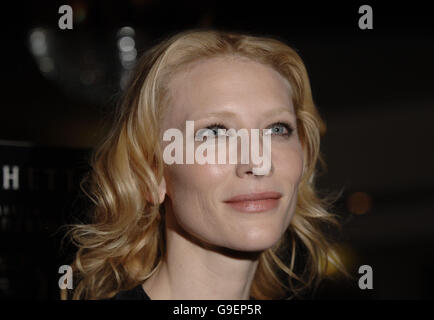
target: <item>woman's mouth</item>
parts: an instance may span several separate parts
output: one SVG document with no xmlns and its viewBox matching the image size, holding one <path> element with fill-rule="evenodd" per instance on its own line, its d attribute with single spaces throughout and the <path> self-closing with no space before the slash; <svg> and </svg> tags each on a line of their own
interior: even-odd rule
<svg viewBox="0 0 434 320">
<path fill-rule="evenodd" d="M 260 193 L 256 193 L 240 195 L 236 196 L 224 201 L 227 204 L 237 211 L 250 213 L 263 212 L 276 208 L 278 205 L 279 200 L 282 196 L 282 194 L 275 192 L 262 192 Z"/>
</svg>

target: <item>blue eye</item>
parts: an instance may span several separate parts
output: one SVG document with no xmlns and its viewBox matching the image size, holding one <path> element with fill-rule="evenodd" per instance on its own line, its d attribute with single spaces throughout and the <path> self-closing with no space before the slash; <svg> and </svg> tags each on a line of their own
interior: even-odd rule
<svg viewBox="0 0 434 320">
<path fill-rule="evenodd" d="M 292 132 L 293 131 L 292 127 L 288 124 L 280 122 L 274 124 L 270 127 L 271 129 L 271 134 L 276 135 L 285 136 L 289 136 Z"/>
<path fill-rule="evenodd" d="M 289 137 L 293 131 L 292 127 L 289 124 L 281 122 L 277 122 L 270 126 L 271 132 L 269 132 L 273 135 L 277 135 L 280 136 Z M 205 128 L 198 130 L 196 137 L 211 136 L 209 135 L 216 137 L 219 135 L 219 129 L 222 129 L 227 131 L 227 129 L 224 125 L 216 123 L 208 126 Z"/>
<path fill-rule="evenodd" d="M 217 136 L 219 132 L 218 131 L 219 129 L 223 129 L 226 130 L 226 127 L 224 125 L 218 124 L 213 124 L 215 125 L 207 126 L 209 127 L 205 128 L 210 130 L 215 134 L 213 135 Z"/>
<path fill-rule="evenodd" d="M 227 129 L 224 125 L 218 124 L 213 124 L 211 125 L 206 127 L 206 128 L 198 130 L 197 134 L 196 132 L 196 137 L 201 136 L 209 136 L 211 135 L 217 137 L 219 134 L 218 130 L 221 129 L 227 130 Z"/>
</svg>

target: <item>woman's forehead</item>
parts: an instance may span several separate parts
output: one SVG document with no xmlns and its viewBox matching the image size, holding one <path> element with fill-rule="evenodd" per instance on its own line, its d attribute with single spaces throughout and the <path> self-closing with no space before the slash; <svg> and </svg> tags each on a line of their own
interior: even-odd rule
<svg viewBox="0 0 434 320">
<path fill-rule="evenodd" d="M 203 113 L 220 111 L 239 112 L 269 111 L 278 108 L 288 108 L 290 112 L 294 112 L 291 96 L 291 87 L 288 81 L 276 71 L 270 67 L 251 60 L 241 59 L 215 58 L 202 61 L 184 72 L 180 72 L 172 78 L 169 84 L 170 100 L 170 114 L 177 117 L 185 118 Z"/>
</svg>

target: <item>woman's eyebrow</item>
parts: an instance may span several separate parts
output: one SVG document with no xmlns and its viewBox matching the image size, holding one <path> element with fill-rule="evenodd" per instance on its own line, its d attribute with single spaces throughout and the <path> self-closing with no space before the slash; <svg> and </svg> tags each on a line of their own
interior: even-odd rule
<svg viewBox="0 0 434 320">
<path fill-rule="evenodd" d="M 231 111 L 219 111 L 215 112 L 212 112 L 206 113 L 201 117 L 216 117 L 229 118 L 236 117 L 237 115 L 237 114 Z"/>
<path fill-rule="evenodd" d="M 283 108 L 279 108 L 273 109 L 263 114 L 264 117 L 270 117 L 282 114 L 283 113 L 287 113 L 293 117 L 295 117 L 294 113 L 288 108 L 290 107 L 287 107 Z"/>
<path fill-rule="evenodd" d="M 233 118 L 241 115 L 231 111 L 217 111 L 215 112 L 211 112 L 205 113 L 200 115 L 200 118 L 212 117 Z M 295 116 L 288 107 L 284 107 L 286 108 L 279 108 L 273 109 L 262 114 L 263 117 L 272 117 L 276 115 L 278 115 L 282 113 L 287 113 L 293 117 Z"/>
</svg>

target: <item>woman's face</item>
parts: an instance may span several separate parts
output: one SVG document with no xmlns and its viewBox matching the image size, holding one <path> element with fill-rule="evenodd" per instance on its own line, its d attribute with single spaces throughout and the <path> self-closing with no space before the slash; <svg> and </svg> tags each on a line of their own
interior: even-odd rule
<svg viewBox="0 0 434 320">
<path fill-rule="evenodd" d="M 241 251 L 260 251 L 270 248 L 279 240 L 289 225 L 295 209 L 297 198 L 297 191 L 303 168 L 303 154 L 296 127 L 296 119 L 292 102 L 290 84 L 280 74 L 270 67 L 245 59 L 224 57 L 208 59 L 197 63 L 191 68 L 176 74 L 171 80 L 169 86 L 172 101 L 162 123 L 163 132 L 171 128 L 179 128 L 183 133 L 184 139 L 194 139 L 186 135 L 186 120 L 194 120 L 194 133 L 208 127 L 217 132 L 218 128 L 233 129 L 238 130 L 245 127 L 251 137 L 251 129 L 272 129 L 271 142 L 271 170 L 266 175 L 255 175 L 252 170 L 257 165 L 240 163 L 240 153 L 237 154 L 238 164 L 232 164 L 228 161 L 224 164 L 185 164 L 186 160 L 184 147 L 184 164 L 165 165 L 164 174 L 166 192 L 165 213 L 184 232 L 206 244 Z M 265 192 L 272 192 L 270 200 L 270 194 L 262 194 L 262 200 L 228 202 L 227 200 L 240 195 L 252 195 Z M 204 142 L 196 141 L 193 146 L 196 148 Z M 162 142 L 163 148 L 171 142 Z"/>
</svg>

